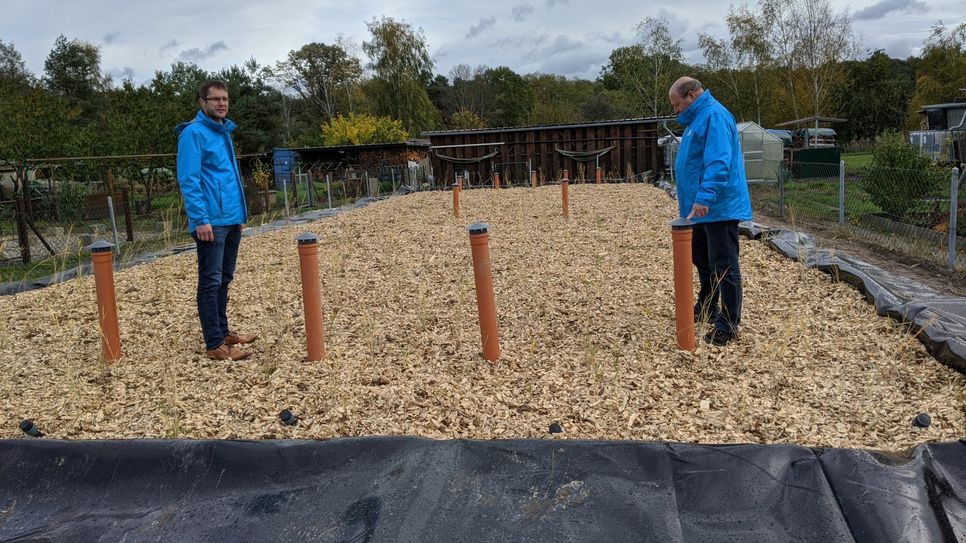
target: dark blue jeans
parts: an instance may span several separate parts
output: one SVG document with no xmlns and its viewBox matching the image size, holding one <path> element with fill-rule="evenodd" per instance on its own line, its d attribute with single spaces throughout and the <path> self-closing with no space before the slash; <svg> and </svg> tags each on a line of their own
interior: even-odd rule
<svg viewBox="0 0 966 543">
<path fill-rule="evenodd" d="M 739 247 L 738 220 L 698 223 L 693 229 L 692 246 L 692 261 L 698 270 L 700 289 L 695 311 L 708 315 L 718 330 L 733 334 L 737 334 L 741 316 L 742 288 L 739 264 Z"/>
<path fill-rule="evenodd" d="M 198 264 L 197 306 L 206 348 L 212 350 L 223 344 L 229 330 L 227 317 L 228 287 L 233 278 L 241 236 L 241 225 L 213 226 L 214 241 L 200 241 L 193 232 L 192 235 L 196 241 Z"/>
</svg>

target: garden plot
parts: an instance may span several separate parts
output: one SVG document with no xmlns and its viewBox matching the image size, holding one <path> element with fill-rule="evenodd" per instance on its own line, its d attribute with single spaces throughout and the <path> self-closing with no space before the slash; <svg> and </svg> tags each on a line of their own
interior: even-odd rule
<svg viewBox="0 0 966 543">
<path fill-rule="evenodd" d="M 966 426 L 966 377 L 936 362 L 905 326 L 878 315 L 858 291 L 782 257 L 757 241 L 741 241 L 744 311 L 741 341 L 722 348 L 700 345 L 694 354 L 675 349 L 670 222 L 677 205 L 660 190 L 644 185 L 571 185 L 570 221 L 562 220 L 559 188 L 463 191 L 461 220 L 452 216 L 450 193 L 420 193 L 386 200 L 324 220 L 243 239 L 229 310 L 234 329 L 260 334 L 251 360 L 219 363 L 205 358 L 194 302 L 196 258 L 186 253 L 115 274 L 124 359 L 110 368 L 101 364 L 93 277 L 0 299 L 1 437 L 20 437 L 19 419 L 31 417 L 50 438 L 328 438 L 402 433 L 437 438 L 532 438 L 546 436 L 549 424 L 559 422 L 566 438 L 659 440 L 710 443 L 788 443 L 900 450 L 926 441 L 960 439 Z M 296 236 L 305 230 L 319 235 L 327 360 L 306 364 Z M 493 364 L 482 358 L 467 224 L 489 222 L 493 277 L 503 356 Z M 932 414 L 934 424 L 926 430 L 909 424 L 919 411 Z M 300 419 L 297 426 L 281 426 L 278 412 L 289 407 Z"/>
</svg>

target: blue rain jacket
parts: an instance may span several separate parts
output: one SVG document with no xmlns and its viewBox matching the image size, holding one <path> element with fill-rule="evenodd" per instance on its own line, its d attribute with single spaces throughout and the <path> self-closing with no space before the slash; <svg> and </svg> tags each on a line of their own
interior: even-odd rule
<svg viewBox="0 0 966 543">
<path fill-rule="evenodd" d="M 188 219 L 188 230 L 193 233 L 199 225 L 226 226 L 246 223 L 249 217 L 248 210 L 231 136 L 236 124 L 226 118 L 223 124 L 216 122 L 199 110 L 194 120 L 179 124 L 175 130 L 178 134 L 177 175 Z"/>
<path fill-rule="evenodd" d="M 676 118 L 678 123 L 685 127 L 675 164 L 676 181 L 680 216 L 687 217 L 694 203 L 710 207 L 708 214 L 701 218 L 693 217 L 693 221 L 701 223 L 730 220 L 752 220 L 752 211 L 736 123 L 732 114 L 706 90 Z"/>
</svg>

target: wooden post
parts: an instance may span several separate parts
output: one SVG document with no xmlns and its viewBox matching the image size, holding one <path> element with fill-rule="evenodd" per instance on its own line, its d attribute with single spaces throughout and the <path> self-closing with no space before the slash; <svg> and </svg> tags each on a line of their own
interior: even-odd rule
<svg viewBox="0 0 966 543">
<path fill-rule="evenodd" d="M 122 200 L 124 207 L 125 222 L 127 238 L 128 242 L 134 242 L 133 221 L 133 217 L 130 204 L 131 198 L 129 195 L 129 190 L 126 186 L 122 191 Z"/>
<path fill-rule="evenodd" d="M 494 172 L 493 175 L 493 188 L 498 189 L 502 188 L 501 187 L 500 182 L 500 176 L 499 172 Z"/>
<path fill-rule="evenodd" d="M 31 258 L 29 242 L 28 227 L 26 217 L 26 211 L 24 207 L 24 201 L 19 195 L 15 194 L 15 210 L 18 232 L 18 237 L 21 253 L 22 263 L 27 264 L 31 263 Z"/>
<path fill-rule="evenodd" d="M 562 206 L 563 216 L 565 220 L 569 219 L 569 187 L 568 170 L 563 170 L 563 178 L 561 181 Z"/>
<path fill-rule="evenodd" d="M 451 184 L 453 195 L 453 210 L 455 218 L 460 218 L 460 188 L 458 183 Z"/>
<path fill-rule="evenodd" d="M 536 188 L 538 186 L 538 182 L 537 171 L 532 169 L 531 174 L 531 186 L 532 188 Z"/>
</svg>

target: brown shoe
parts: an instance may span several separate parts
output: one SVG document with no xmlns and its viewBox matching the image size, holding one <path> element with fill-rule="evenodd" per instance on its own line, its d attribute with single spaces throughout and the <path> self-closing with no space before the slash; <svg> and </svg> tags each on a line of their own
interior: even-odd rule
<svg viewBox="0 0 966 543">
<path fill-rule="evenodd" d="M 233 332 L 229 331 L 227 335 L 224 340 L 225 344 L 230 345 L 243 344 L 252 343 L 258 339 L 258 335 L 248 334 L 240 334 Z"/>
<path fill-rule="evenodd" d="M 241 350 L 235 347 L 224 344 L 215 349 L 206 351 L 208 357 L 214 360 L 227 360 L 234 361 L 243 360 L 248 358 L 253 354 L 250 352 Z"/>
</svg>

